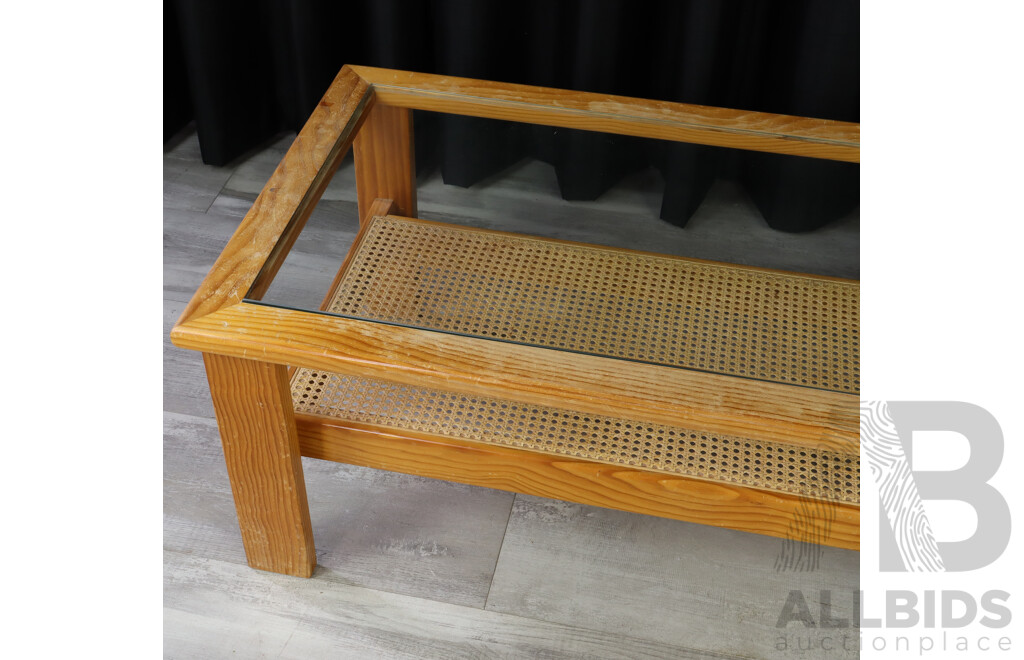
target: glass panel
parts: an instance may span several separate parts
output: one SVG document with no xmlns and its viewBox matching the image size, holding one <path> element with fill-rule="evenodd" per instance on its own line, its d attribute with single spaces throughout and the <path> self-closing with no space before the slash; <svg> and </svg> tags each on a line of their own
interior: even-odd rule
<svg viewBox="0 0 1024 660">
<path fill-rule="evenodd" d="M 345 160 L 260 303 L 426 329 L 852 393 L 859 391 L 857 283 L 795 275 L 801 273 L 846 278 L 859 277 L 859 215 L 856 209 L 819 230 L 792 234 L 769 228 L 750 195 L 761 196 L 763 209 L 782 196 L 763 195 L 775 172 L 793 166 L 795 157 L 744 152 L 416 111 L 415 122 L 418 153 L 418 217 L 444 225 L 403 220 L 376 221 L 359 233 L 354 170 L 351 155 Z M 684 227 L 658 218 L 664 205 L 670 215 L 697 208 Z M 798 159 L 796 166 L 856 170 L 857 165 Z M 813 203 L 828 205 L 820 190 L 807 190 Z M 686 260 L 624 251 L 619 248 L 690 258 Z M 599 196 L 592 201 L 566 201 L 568 197 Z M 704 259 L 755 268 L 707 264 Z M 341 287 L 329 297 L 337 273 Z M 792 274 L 765 272 L 757 268 L 782 269 Z"/>
</svg>

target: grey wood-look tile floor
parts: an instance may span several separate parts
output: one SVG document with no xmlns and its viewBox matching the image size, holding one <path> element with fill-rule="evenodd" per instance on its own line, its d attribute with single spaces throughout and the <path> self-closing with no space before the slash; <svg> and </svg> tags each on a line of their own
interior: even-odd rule
<svg viewBox="0 0 1024 660">
<path fill-rule="evenodd" d="M 812 613 L 829 593 L 835 610 L 849 614 L 859 577 L 859 553 L 821 547 L 814 570 L 779 571 L 775 563 L 786 546 L 774 538 L 303 458 L 319 566 L 309 580 L 251 570 L 245 558 L 200 355 L 171 346 L 167 333 L 294 137 L 286 134 L 227 168 L 204 166 L 194 132 L 187 130 L 164 149 L 164 649 L 168 658 L 492 658 L 716 658 L 857 657 L 856 644 L 810 655 L 797 649 L 816 639 L 798 624 L 775 627 L 791 590 L 802 590 Z M 467 190 L 443 185 L 437 172 L 421 176 L 419 191 L 421 217 L 688 256 L 847 277 L 859 276 L 859 219 L 856 213 L 819 231 L 795 236 L 770 230 L 738 186 L 720 181 L 685 230 L 657 219 L 662 182 L 655 172 L 643 172 L 621 183 L 596 202 L 572 203 L 560 200 L 553 169 L 539 162 L 524 162 Z M 318 305 L 356 231 L 354 175 L 350 159 L 340 169 L 265 299 L 290 306 Z"/>
</svg>

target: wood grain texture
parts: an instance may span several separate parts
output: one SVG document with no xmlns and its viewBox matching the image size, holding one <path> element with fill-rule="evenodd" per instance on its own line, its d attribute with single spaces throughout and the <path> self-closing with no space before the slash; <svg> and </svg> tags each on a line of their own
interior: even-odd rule
<svg viewBox="0 0 1024 660">
<path fill-rule="evenodd" d="M 309 578 L 316 563 L 311 525 L 286 369 L 282 366 L 204 353 L 205 364 L 247 559 L 253 568 Z"/>
<path fill-rule="evenodd" d="M 372 98 L 368 84 L 348 68 L 343 68 L 295 140 L 184 311 L 180 322 L 206 314 L 225 305 L 230 305 L 249 295 L 259 298 L 269 285 L 294 241 L 348 148 Z"/>
<path fill-rule="evenodd" d="M 394 200 L 395 213 L 415 216 L 417 212 L 417 198 L 412 113 L 409 109 L 376 104 L 369 112 L 367 118 L 355 137 L 353 147 L 360 221 L 364 222 L 370 215 L 370 207 L 375 199 L 384 198 Z"/>
<path fill-rule="evenodd" d="M 859 450 L 858 397 L 846 394 L 514 344 L 242 302 L 175 328 L 171 338 L 180 347 L 276 363 L 316 368 L 348 375 L 372 376 L 402 383 L 499 397 L 599 414 L 614 415 L 717 433 L 857 454 Z"/>
<path fill-rule="evenodd" d="M 371 201 L 368 213 L 369 217 L 390 215 L 396 212 L 396 203 L 394 200 L 386 198 L 378 198 Z"/>
<path fill-rule="evenodd" d="M 510 448 L 297 413 L 296 418 L 301 450 L 304 456 L 460 482 L 468 484 L 699 523 L 784 538 L 813 539 L 820 544 L 849 549 L 859 549 L 859 506 L 828 502 L 830 515 L 805 520 L 809 500 L 797 496 L 763 491 L 740 486 L 640 470 Z"/>
<path fill-rule="evenodd" d="M 852 162 L 859 162 L 859 124 L 846 122 L 711 107 L 487 81 L 352 65 L 353 70 L 372 85 L 378 102 L 386 105 L 528 123 L 563 127 L 717 146 Z"/>
</svg>

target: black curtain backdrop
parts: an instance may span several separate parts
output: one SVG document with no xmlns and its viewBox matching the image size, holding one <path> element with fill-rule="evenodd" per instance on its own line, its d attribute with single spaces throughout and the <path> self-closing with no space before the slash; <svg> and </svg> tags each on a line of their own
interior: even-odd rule
<svg viewBox="0 0 1024 660">
<path fill-rule="evenodd" d="M 463 0 L 349 0 L 345 2 L 258 0 L 238 3 L 203 0 L 168 0 L 165 4 L 165 141 L 194 118 L 204 162 L 222 166 L 283 130 L 299 130 L 342 65 L 350 63 L 629 96 L 859 122 L 859 3 L 851 0 L 774 2 L 769 0 L 522 0 L 510 2 Z M 771 227 L 787 231 L 810 231 L 850 212 L 859 201 L 859 167 L 854 164 L 766 154 L 450 116 L 417 113 L 417 167 L 440 168 L 444 182 L 467 187 L 529 156 L 553 164 L 564 199 L 593 200 L 624 176 L 650 165 L 660 170 L 666 183 L 660 217 L 684 226 L 718 176 L 742 183 Z"/>
</svg>

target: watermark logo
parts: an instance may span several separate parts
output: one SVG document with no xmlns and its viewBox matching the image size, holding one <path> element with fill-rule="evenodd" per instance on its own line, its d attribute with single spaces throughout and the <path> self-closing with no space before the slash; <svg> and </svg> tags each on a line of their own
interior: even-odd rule
<svg viewBox="0 0 1024 660">
<path fill-rule="evenodd" d="M 993 416 L 981 407 L 963 402 L 901 401 L 874 401 L 861 404 L 861 437 L 872 477 L 879 490 L 879 567 L 881 571 L 938 572 L 970 571 L 989 565 L 1001 556 L 1009 542 L 1011 525 L 1010 512 L 1006 500 L 987 482 L 996 472 L 1003 457 L 1003 436 L 1000 426 Z M 959 434 L 969 442 L 970 455 L 966 464 L 956 470 L 928 471 L 913 469 L 913 435 L 914 431 L 951 431 Z M 923 503 L 930 500 L 956 500 L 969 504 L 977 514 L 977 529 L 969 539 L 953 542 L 937 541 Z"/>
<path fill-rule="evenodd" d="M 984 582 L 990 570 L 971 582 L 950 574 L 985 569 L 1003 556 L 1010 540 L 1011 516 L 1006 499 L 990 482 L 1002 463 L 1004 448 L 1003 432 L 995 418 L 980 406 L 959 402 L 905 401 L 878 401 L 861 403 L 861 443 L 870 475 L 864 483 L 878 492 L 879 570 L 890 573 L 946 573 L 928 578 L 938 589 L 905 588 L 922 583 L 913 576 L 892 576 L 884 591 L 791 588 L 782 603 L 775 626 L 779 633 L 774 646 L 778 655 L 855 657 L 864 648 L 921 655 L 958 653 L 967 658 L 989 650 L 1011 652 L 1013 639 L 1005 633 L 1012 622 L 1009 591 Z M 835 522 L 838 502 L 823 498 L 797 511 L 775 564 L 776 571 L 816 571 L 823 557 L 821 543 Z M 978 525 L 968 539 L 944 540 L 933 502 L 953 501 L 973 508 Z M 943 445 L 925 444 L 921 432 L 956 434 L 962 440 L 953 455 L 961 459 L 958 467 L 935 466 Z"/>
<path fill-rule="evenodd" d="M 827 539 L 830 538 L 837 513 L 837 500 L 828 491 L 823 499 L 806 499 L 801 501 L 790 524 L 776 560 L 774 569 L 778 572 L 809 572 L 818 570 Z"/>
</svg>

